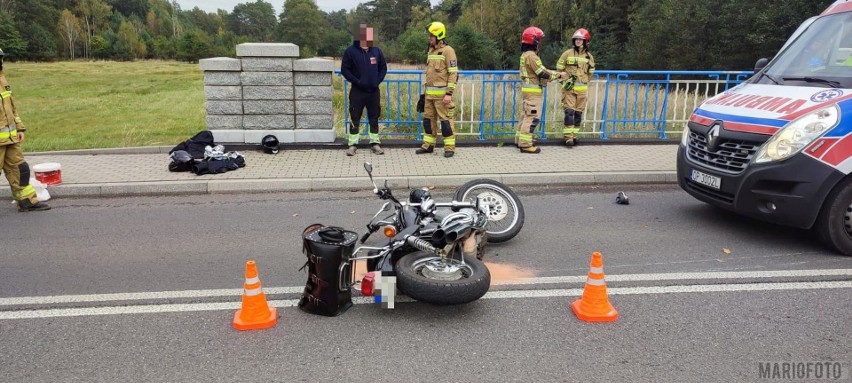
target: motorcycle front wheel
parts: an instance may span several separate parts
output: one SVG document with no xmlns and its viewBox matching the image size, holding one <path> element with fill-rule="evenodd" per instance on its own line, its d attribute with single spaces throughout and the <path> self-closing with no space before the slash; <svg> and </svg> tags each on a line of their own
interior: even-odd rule
<svg viewBox="0 0 852 383">
<path fill-rule="evenodd" d="M 394 266 L 399 289 L 408 296 L 419 301 L 440 305 L 451 305 L 467 303 L 474 301 L 486 294 L 490 286 L 491 277 L 488 268 L 480 261 L 474 258 L 464 257 L 464 264 L 457 258 L 442 258 L 430 252 L 420 251 L 403 256 Z"/>
<path fill-rule="evenodd" d="M 455 195 L 455 200 L 470 202 L 477 197 L 489 207 L 489 221 L 486 228 L 488 242 L 495 243 L 508 241 L 517 235 L 522 229 L 525 218 L 524 209 L 517 195 L 507 186 L 497 181 L 486 179 L 477 179 L 460 186 Z"/>
</svg>

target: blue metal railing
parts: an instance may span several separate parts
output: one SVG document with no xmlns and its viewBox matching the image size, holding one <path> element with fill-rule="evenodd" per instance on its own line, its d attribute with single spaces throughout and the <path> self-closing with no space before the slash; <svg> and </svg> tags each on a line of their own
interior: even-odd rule
<svg viewBox="0 0 852 383">
<path fill-rule="evenodd" d="M 668 138 L 668 134 L 681 132 L 691 113 L 701 102 L 742 82 L 751 75 L 751 71 L 624 71 L 600 70 L 595 73 L 594 79 L 590 82 L 581 134 L 606 139 L 616 136 Z M 486 71 L 466 70 L 461 72 L 454 98 L 456 106 L 456 134 L 481 140 L 513 136 L 522 114 L 520 107 L 520 81 L 517 71 Z M 379 122 L 381 136 L 403 136 L 422 139 L 421 115 L 415 112 L 415 105 L 422 89 L 422 70 L 390 70 L 380 88 L 383 106 Z M 561 137 L 562 121 L 561 90 L 557 84 L 551 84 L 544 93 L 544 108 L 537 132 L 544 141 L 548 135 Z M 343 111 L 335 111 L 339 122 L 346 129 L 349 120 L 348 99 L 349 83 L 343 80 Z M 360 125 L 366 125 L 367 116 L 365 112 Z"/>
</svg>

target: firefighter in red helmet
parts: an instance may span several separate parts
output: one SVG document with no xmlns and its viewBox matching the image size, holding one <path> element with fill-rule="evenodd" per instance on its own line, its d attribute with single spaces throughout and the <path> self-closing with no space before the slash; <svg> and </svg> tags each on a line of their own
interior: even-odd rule
<svg viewBox="0 0 852 383">
<path fill-rule="evenodd" d="M 533 145 L 533 133 L 539 125 L 543 103 L 543 94 L 549 81 L 559 78 L 563 79 L 567 78 L 567 74 L 547 69 L 542 63 L 537 53 L 538 47 L 544 36 L 543 30 L 532 26 L 524 30 L 521 37 L 521 46 L 522 54 L 520 58 L 520 70 L 523 111 L 523 117 L 515 136 L 515 142 L 522 153 L 539 153 L 541 149 Z"/>
<path fill-rule="evenodd" d="M 586 106 L 588 85 L 593 76 L 595 68 L 594 58 L 589 51 L 589 44 L 592 36 L 586 29 L 580 28 L 572 35 L 572 46 L 562 54 L 557 63 L 557 70 L 567 72 L 569 76 L 568 80 L 563 82 L 562 101 L 564 112 L 564 123 L 563 134 L 566 146 L 573 147 L 576 143 L 576 136 L 580 129 L 584 110 Z"/>
</svg>

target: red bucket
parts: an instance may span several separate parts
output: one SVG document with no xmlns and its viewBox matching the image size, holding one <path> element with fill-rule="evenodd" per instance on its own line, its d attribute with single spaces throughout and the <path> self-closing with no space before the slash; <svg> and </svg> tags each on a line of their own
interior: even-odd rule
<svg viewBox="0 0 852 383">
<path fill-rule="evenodd" d="M 46 185 L 57 185 L 62 182 L 61 169 L 61 165 L 58 163 L 44 163 L 42 164 L 38 164 L 33 166 L 33 170 L 35 174 L 35 178 L 42 183 Z"/>
</svg>

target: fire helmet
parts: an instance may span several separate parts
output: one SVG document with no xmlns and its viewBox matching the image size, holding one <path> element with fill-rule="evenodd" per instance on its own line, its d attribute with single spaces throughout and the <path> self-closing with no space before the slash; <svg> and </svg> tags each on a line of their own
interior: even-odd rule
<svg viewBox="0 0 852 383">
<path fill-rule="evenodd" d="M 588 43 L 591 39 L 591 35 L 590 34 L 586 29 L 582 28 L 580 28 L 573 34 L 572 39 L 581 39 Z"/>
<path fill-rule="evenodd" d="M 544 32 L 538 27 L 530 26 L 523 31 L 521 38 L 521 42 L 525 44 L 534 45 L 538 45 L 544 36 Z"/>
<path fill-rule="evenodd" d="M 273 135 L 265 135 L 261 141 L 261 144 L 265 153 L 272 154 L 277 154 L 279 150 L 279 142 L 277 138 Z"/>
<path fill-rule="evenodd" d="M 435 36 L 437 40 L 444 40 L 446 37 L 446 28 L 444 24 L 440 22 L 430 22 L 426 27 L 426 33 L 429 35 Z"/>
</svg>

